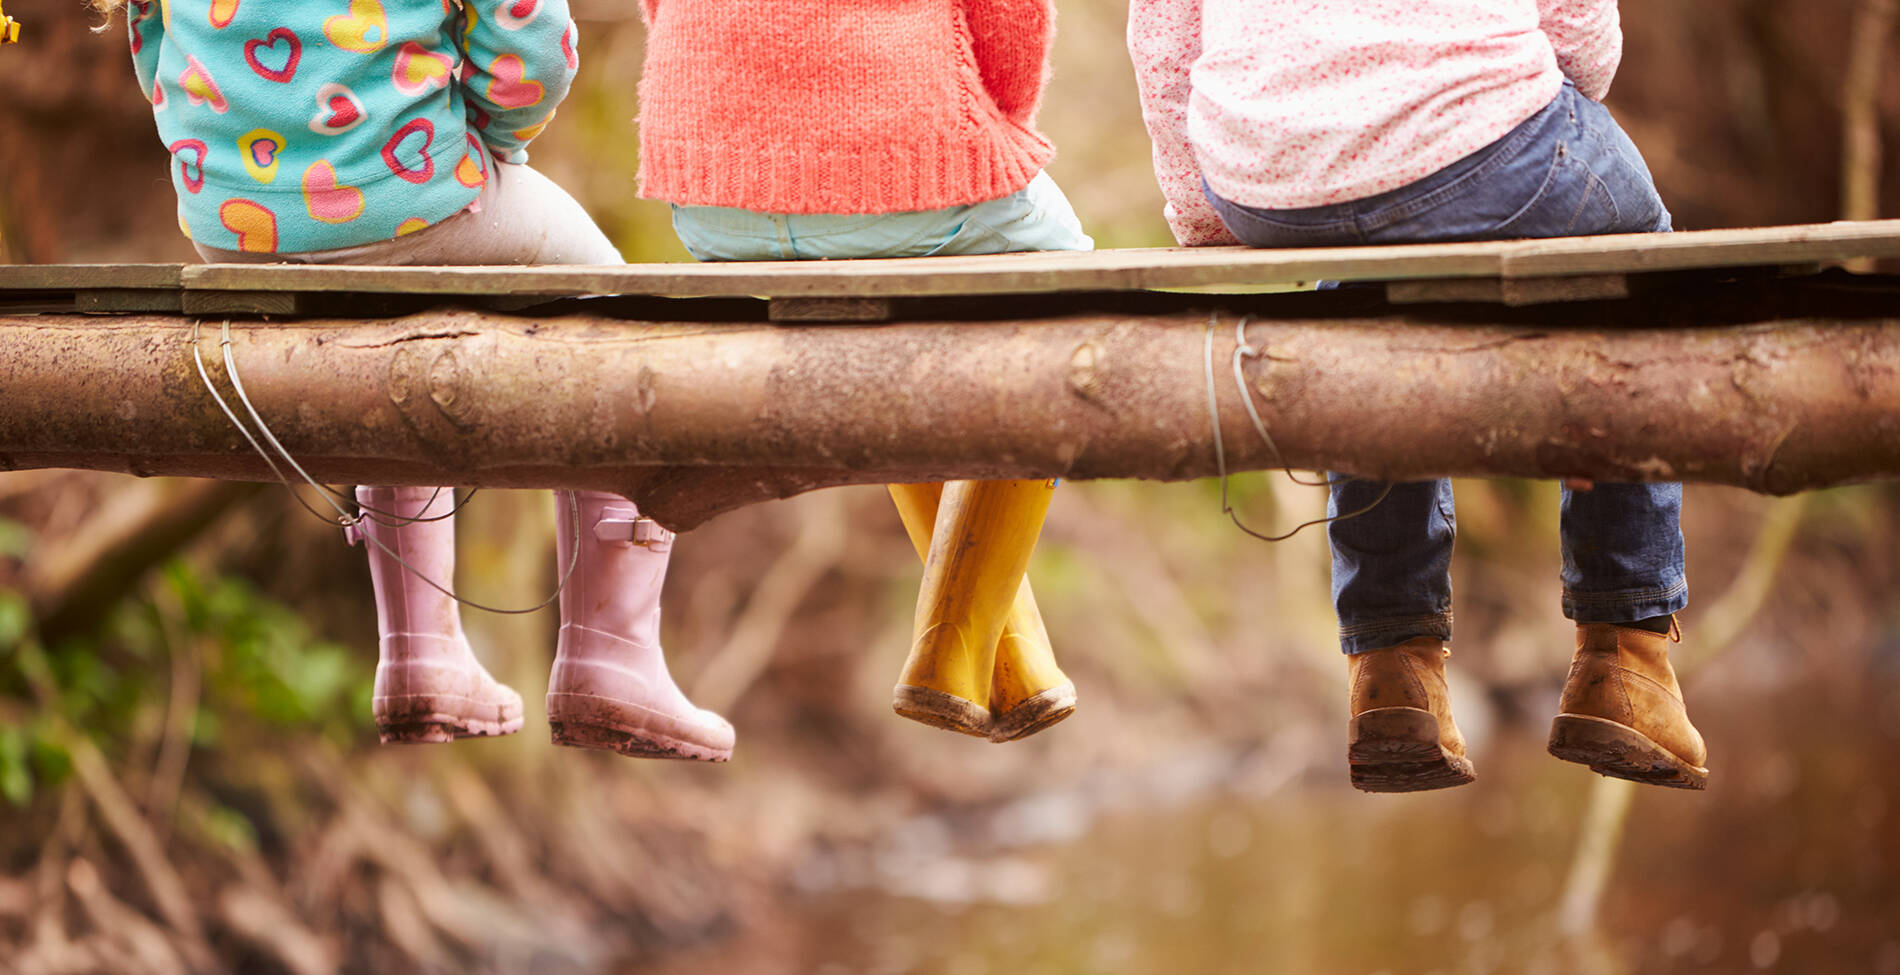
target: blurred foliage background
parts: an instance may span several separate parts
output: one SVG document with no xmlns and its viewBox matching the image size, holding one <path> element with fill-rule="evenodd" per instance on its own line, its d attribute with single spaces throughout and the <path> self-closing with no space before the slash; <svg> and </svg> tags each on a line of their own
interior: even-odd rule
<svg viewBox="0 0 1900 975">
<path fill-rule="evenodd" d="M 732 513 L 681 539 L 667 591 L 666 645 L 683 687 L 739 726 L 740 750 L 730 767 L 689 767 L 552 748 L 538 710 L 556 619 L 467 614 L 478 653 L 531 702 L 523 735 L 444 747 L 379 748 L 367 711 L 376 636 L 365 559 L 279 489 L 66 472 L 0 473 L 0 972 L 337 971 L 1434 972 L 1900 971 L 1900 616 L 1895 491 L 1881 484 L 1776 501 L 1726 489 L 1691 488 L 1686 513 L 1692 595 L 1682 653 L 1687 696 L 1712 747 L 1708 794 L 1623 790 L 1541 755 L 1572 638 L 1558 611 L 1555 486 L 1513 481 L 1460 483 L 1454 695 L 1481 780 L 1453 793 L 1368 798 L 1344 784 L 1344 672 L 1334 642 L 1321 533 L 1264 546 L 1219 517 L 1217 484 L 1072 483 L 1060 490 L 1031 575 L 1082 708 L 1067 724 L 1024 742 L 997 747 L 904 722 L 888 713 L 889 688 L 905 650 L 919 567 L 881 490 L 836 490 Z M 1844 75 L 1859 5 L 1848 0 L 1660 0 L 1623 9 L 1628 50 L 1610 103 L 1646 154 L 1680 228 L 1825 221 L 1840 213 Z M 102 31 L 74 0 L 8 0 L 24 43 L 0 50 L 0 260 L 26 262 L 193 260 L 176 230 L 165 156 L 135 89 L 118 23 Z M 1167 244 L 1123 43 L 1124 3 L 1065 0 L 1044 125 L 1061 150 L 1051 170 L 1103 247 Z M 635 197 L 635 95 L 643 38 L 631 5 L 576 0 L 586 67 L 534 160 L 584 202 L 632 260 L 684 260 L 662 205 Z M 463 512 L 458 583 L 472 599 L 528 605 L 553 587 L 552 505 L 546 493 L 482 492 Z M 1233 485 L 1249 524 L 1289 526 L 1323 507 L 1315 490 L 1252 474 Z M 1885 132 L 1900 118 L 1900 71 L 1888 70 L 1872 100 Z M 1871 182 L 1900 199 L 1900 168 L 1888 163 Z"/>
</svg>

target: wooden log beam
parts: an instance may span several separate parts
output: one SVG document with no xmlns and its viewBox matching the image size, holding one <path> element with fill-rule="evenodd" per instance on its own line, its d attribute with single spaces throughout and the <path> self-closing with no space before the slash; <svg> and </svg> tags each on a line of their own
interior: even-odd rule
<svg viewBox="0 0 1900 975">
<path fill-rule="evenodd" d="M 1526 319 L 1469 325 L 1449 310 L 1256 319 L 1245 334 L 1261 354 L 1244 362 L 1245 383 L 1280 455 L 1254 431 L 1232 373 L 1236 315 L 1203 310 L 847 327 L 623 322 L 580 316 L 535 319 L 454 309 L 379 321 L 229 322 L 230 350 L 250 400 L 296 459 L 324 482 L 596 488 L 623 492 L 663 523 L 682 529 L 741 505 L 831 485 L 960 477 L 1199 478 L 1217 471 L 1209 420 L 1207 344 L 1229 471 L 1291 466 L 1385 477 L 1516 476 L 1717 482 L 1775 494 L 1900 474 L 1900 316 L 1766 318 L 1705 327 L 1627 327 L 1646 305 L 1628 302 L 1572 314 L 1566 328 Z M 197 371 L 195 348 L 220 392 L 233 399 L 215 319 L 201 328 L 178 316 L 43 316 L 0 317 L 0 469 L 64 467 L 247 480 L 275 479 L 214 403 Z"/>
</svg>

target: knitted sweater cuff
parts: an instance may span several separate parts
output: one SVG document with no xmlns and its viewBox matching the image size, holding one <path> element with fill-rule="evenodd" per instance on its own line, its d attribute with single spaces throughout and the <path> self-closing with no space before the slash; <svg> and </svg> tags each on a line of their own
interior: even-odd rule
<svg viewBox="0 0 1900 975">
<path fill-rule="evenodd" d="M 978 134 L 932 135 L 899 149 L 882 147 L 843 152 L 790 145 L 726 144 L 714 134 L 695 139 L 644 138 L 640 176 L 642 196 L 685 205 L 729 206 L 770 213 L 884 213 L 935 209 L 999 198 L 1023 189 L 1055 154 L 1039 133 L 1005 122 Z"/>
</svg>

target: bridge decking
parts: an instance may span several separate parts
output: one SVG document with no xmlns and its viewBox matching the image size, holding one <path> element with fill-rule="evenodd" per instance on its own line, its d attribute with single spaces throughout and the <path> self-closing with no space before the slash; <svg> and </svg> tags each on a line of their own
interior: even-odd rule
<svg viewBox="0 0 1900 975">
<path fill-rule="evenodd" d="M 1811 268 L 1855 258 L 1900 258 L 1900 219 L 1729 230 L 1492 242 L 1269 250 L 1231 247 L 1143 249 L 845 261 L 644 264 L 590 267 L 354 267 L 319 265 L 0 265 L 0 312 L 128 312 L 206 314 L 299 314 L 321 296 L 330 310 L 345 296 L 454 297 L 488 304 L 591 295 L 770 299 L 775 320 L 864 320 L 890 317 L 890 299 L 953 296 L 1010 296 L 1190 289 L 1260 289 L 1325 279 L 1387 282 L 1391 301 L 1490 301 L 1514 304 L 1625 296 L 1632 276 L 1748 268 Z"/>
<path fill-rule="evenodd" d="M 0 267 L 0 470 L 63 467 L 244 479 L 271 478 L 203 388 L 242 366 L 249 398 L 314 477 L 330 482 L 588 488 L 621 492 L 676 529 L 737 506 L 838 484 L 976 477 L 1140 477 L 1172 480 L 1286 465 L 1383 477 L 1510 476 L 1706 481 L 1778 493 L 1900 474 L 1900 278 L 1810 272 L 1852 257 L 1900 257 L 1900 220 L 1662 235 L 1317 250 L 1169 249 L 874 261 L 509 268 L 177 265 Z M 1385 286 L 1299 295 L 1247 293 L 1325 277 Z M 885 328 L 756 327 L 766 315 L 783 322 L 891 321 Z"/>
</svg>

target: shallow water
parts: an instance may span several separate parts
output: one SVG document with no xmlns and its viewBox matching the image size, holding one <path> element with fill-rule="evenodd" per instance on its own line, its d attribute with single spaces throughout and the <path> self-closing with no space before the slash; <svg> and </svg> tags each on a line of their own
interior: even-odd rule
<svg viewBox="0 0 1900 975">
<path fill-rule="evenodd" d="M 1289 741 L 1252 751 L 1193 754 L 1160 768 L 1105 775 L 1070 793 L 1027 796 L 996 809 L 915 820 L 868 849 L 814 853 L 782 898 L 783 917 L 734 942 L 673 958 L 648 972 L 781 971 L 1030 975 L 1079 972 L 1546 973 L 1749 971 L 1900 973 L 1900 679 L 1887 678 L 1846 694 L 1810 687 L 1698 709 L 1698 722 L 1715 745 L 1708 793 L 1637 788 L 1594 927 L 1576 938 L 1559 935 L 1557 919 L 1595 775 L 1543 755 L 1541 729 L 1499 728 L 1476 754 L 1481 780 L 1467 788 L 1406 796 L 1364 796 L 1345 787 L 1343 769 L 1284 760 L 1333 743 Z"/>
</svg>

